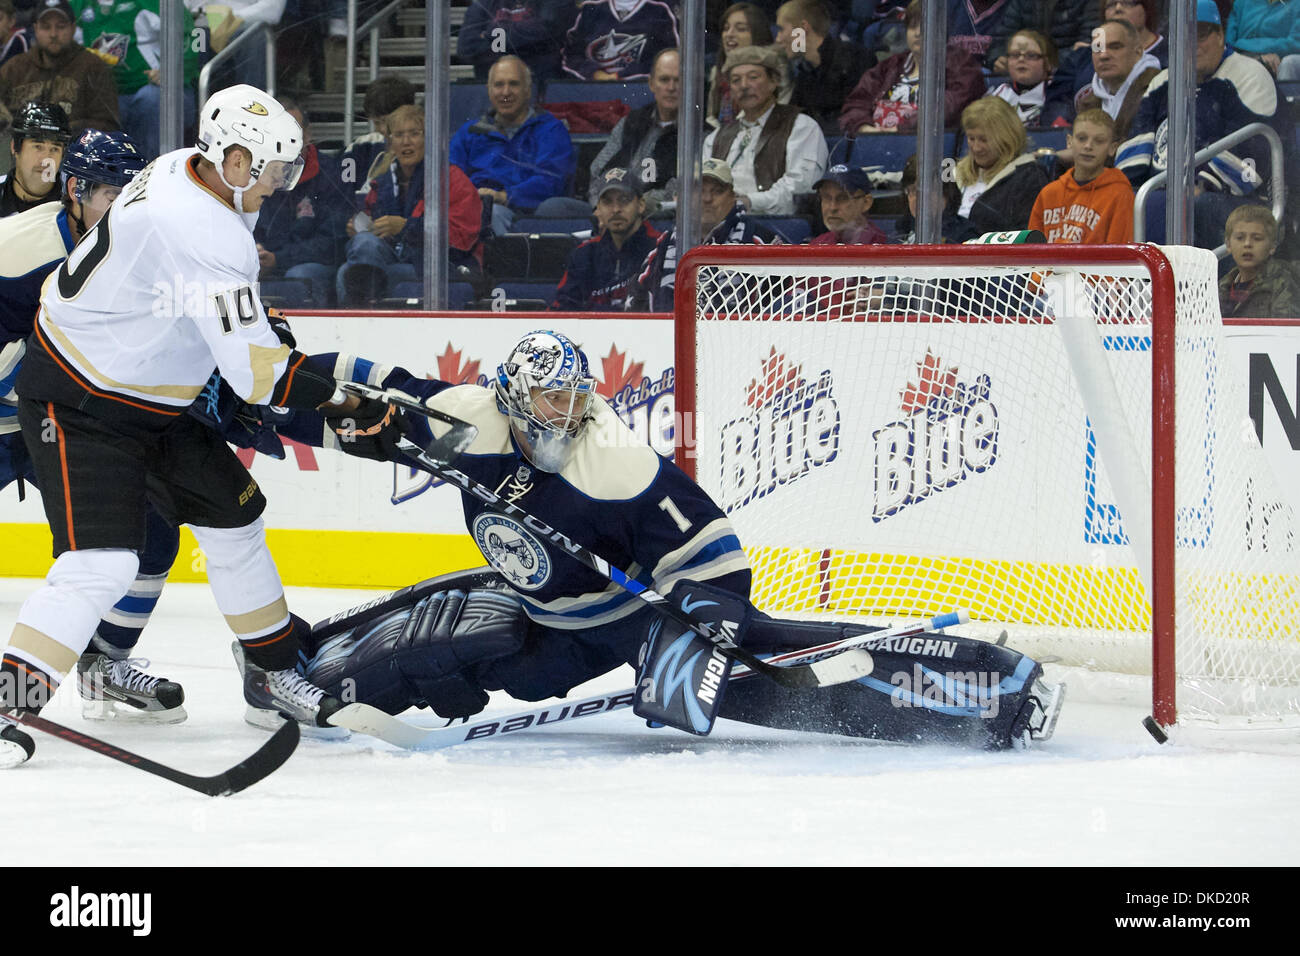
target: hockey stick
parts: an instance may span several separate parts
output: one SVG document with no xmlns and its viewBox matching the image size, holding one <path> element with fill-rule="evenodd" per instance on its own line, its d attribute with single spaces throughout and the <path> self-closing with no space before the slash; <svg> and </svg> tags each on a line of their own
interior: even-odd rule
<svg viewBox="0 0 1300 956">
<path fill-rule="evenodd" d="M 31 713 L 12 709 L 0 709 L 0 720 L 28 726 L 209 796 L 226 796 L 243 790 L 266 777 L 284 764 L 297 747 L 299 740 L 299 730 L 296 721 L 287 721 L 255 752 L 240 763 L 217 775 L 205 777 L 188 774 Z"/>
<path fill-rule="evenodd" d="M 823 644 L 801 649 L 768 659 L 768 663 L 796 659 L 798 663 L 814 662 L 827 657 L 834 657 L 859 648 L 869 652 L 880 642 L 888 641 L 932 631 L 938 631 L 951 626 L 967 623 L 970 619 L 970 613 L 964 609 L 940 614 L 931 618 L 898 624 L 878 630 L 866 632 Z"/>
<path fill-rule="evenodd" d="M 404 436 L 397 441 L 398 449 L 431 472 L 480 499 L 488 509 L 518 520 L 545 537 L 579 562 L 596 571 L 655 608 L 667 618 L 713 642 L 719 652 L 788 687 L 806 689 L 846 682 L 871 673 L 870 655 L 843 653 L 805 666 L 784 668 L 770 665 L 732 641 L 716 627 L 695 620 L 654 590 L 642 584 L 598 555 L 537 519 L 514 503 L 502 500 L 495 492 L 449 465 L 452 459 L 443 454 L 445 445 L 467 447 L 469 443 L 447 442 L 450 434 L 424 448 Z M 425 416 L 453 424 L 453 433 L 460 426 L 473 429 L 472 425 L 429 407 L 396 390 L 381 390 L 354 383 L 340 383 L 340 388 L 354 395 L 392 403 Z"/>
<path fill-rule="evenodd" d="M 621 690 L 564 704 L 553 704 L 501 718 L 491 718 L 434 728 L 419 727 L 367 705 L 351 704 L 331 716 L 331 723 L 375 737 L 403 749 L 425 751 L 445 748 L 477 740 L 498 739 L 504 735 L 602 713 L 630 705 L 635 701 L 636 687 Z M 788 666 L 801 664 L 833 651 L 835 646 L 861 640 L 884 641 L 935 630 L 958 623 L 968 618 L 965 611 L 940 615 L 923 621 L 909 622 L 829 644 L 784 652 L 766 659 L 766 664 Z M 756 672 L 740 664 L 730 675 L 729 683 L 752 677 Z"/>
</svg>

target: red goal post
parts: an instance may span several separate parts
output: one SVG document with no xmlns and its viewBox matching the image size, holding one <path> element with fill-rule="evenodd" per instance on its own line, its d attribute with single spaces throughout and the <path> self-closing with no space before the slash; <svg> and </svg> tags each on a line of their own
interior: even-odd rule
<svg viewBox="0 0 1300 956">
<path fill-rule="evenodd" d="M 868 246 L 701 246 L 684 255 L 676 275 L 676 401 L 686 440 L 680 462 L 727 510 L 755 566 L 755 604 L 769 611 L 887 618 L 937 606 L 948 590 L 992 626 L 1025 624 L 1040 655 L 1075 646 L 1082 664 L 1152 674 L 1152 713 L 1164 727 L 1176 723 L 1180 686 L 1197 718 L 1285 721 L 1298 716 L 1294 688 L 1300 681 L 1295 622 L 1300 620 L 1296 562 L 1267 552 L 1294 534 L 1294 516 L 1274 505 L 1274 480 L 1262 455 L 1238 454 L 1234 402 L 1246 393 L 1228 389 L 1213 255 L 1184 247 L 979 244 Z M 1238 542 L 1240 516 L 1224 495 L 1244 495 L 1267 521 L 1247 515 L 1260 541 Z M 1220 715 L 1225 683 L 1237 700 Z M 1136 663 L 1134 635 L 1150 640 Z M 1254 606 L 1278 602 L 1284 619 Z M 1265 639 L 1247 633 L 1259 625 L 1270 629 Z M 1267 675 L 1281 667 L 1281 691 Z M 1039 613 L 1038 600 L 1058 609 Z M 1005 603 L 993 591 L 1016 594 Z"/>
</svg>

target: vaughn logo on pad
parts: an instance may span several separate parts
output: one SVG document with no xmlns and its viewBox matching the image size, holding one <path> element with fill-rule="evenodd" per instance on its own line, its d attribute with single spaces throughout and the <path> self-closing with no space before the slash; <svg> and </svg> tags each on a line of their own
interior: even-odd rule
<svg viewBox="0 0 1300 956">
<path fill-rule="evenodd" d="M 973 382 L 963 382 L 959 372 L 928 349 L 924 357 L 917 362 L 916 373 L 900 393 L 900 409 L 905 417 L 873 432 L 875 471 L 872 518 L 876 523 L 993 466 L 998 456 L 998 412 L 991 399 L 992 385 L 988 374 L 979 374 Z"/>
</svg>

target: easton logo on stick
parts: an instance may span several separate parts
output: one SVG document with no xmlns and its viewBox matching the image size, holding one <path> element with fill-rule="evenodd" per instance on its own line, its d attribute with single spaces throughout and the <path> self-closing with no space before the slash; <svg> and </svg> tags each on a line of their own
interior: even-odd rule
<svg viewBox="0 0 1300 956">
<path fill-rule="evenodd" d="M 925 356 L 917 362 L 915 373 L 900 393 L 900 409 L 905 417 L 873 432 L 875 469 L 872 519 L 877 522 L 991 467 L 998 460 L 998 411 L 990 399 L 992 387 L 988 374 L 980 374 L 973 383 L 960 381 L 960 372 L 927 349 Z"/>
<path fill-rule="evenodd" d="M 749 413 L 722 426 L 720 458 L 724 508 L 729 510 L 770 493 L 780 486 L 800 479 L 812 469 L 831 463 L 839 452 L 840 412 L 834 396 L 832 371 L 824 369 L 813 383 L 802 375 L 801 365 L 793 364 L 773 347 L 762 363 L 761 375 L 748 384 L 745 395 Z"/>
</svg>

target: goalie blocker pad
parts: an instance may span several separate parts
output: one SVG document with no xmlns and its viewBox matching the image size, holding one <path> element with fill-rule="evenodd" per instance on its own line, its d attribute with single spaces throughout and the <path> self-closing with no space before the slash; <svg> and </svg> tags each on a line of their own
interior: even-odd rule
<svg viewBox="0 0 1300 956">
<path fill-rule="evenodd" d="M 997 750 L 1015 746 L 1035 716 L 1035 685 L 1042 676 L 1041 664 L 1007 646 L 934 632 L 865 644 L 875 663 L 871 674 L 856 681 L 822 688 L 813 693 L 787 689 L 771 681 L 752 679 L 734 683 L 718 716 L 764 726 L 912 743 L 943 743 Z M 775 620 L 758 614 L 750 629 L 749 650 L 766 653 L 810 646 L 873 630 L 865 627 Z"/>
<path fill-rule="evenodd" d="M 305 677 L 345 702 L 361 701 L 395 715 L 411 707 L 428 707 L 447 719 L 472 716 L 483 709 L 490 699 L 476 676 L 480 668 L 519 651 L 526 637 L 527 621 L 516 597 L 498 588 L 466 590 L 453 585 L 479 580 L 475 575 L 462 573 L 424 582 L 386 596 L 370 606 L 352 610 L 323 622 L 314 638 L 314 650 L 306 664 Z"/>
<path fill-rule="evenodd" d="M 708 735 L 719 712 L 733 662 L 721 653 L 715 643 L 657 613 L 649 622 L 647 634 L 639 655 L 637 682 L 633 711 L 652 725 L 666 725 L 697 735 Z M 748 602 L 735 594 L 691 581 L 682 581 L 667 596 L 670 602 L 695 620 L 720 627 L 736 645 L 743 642 L 752 610 Z"/>
</svg>

